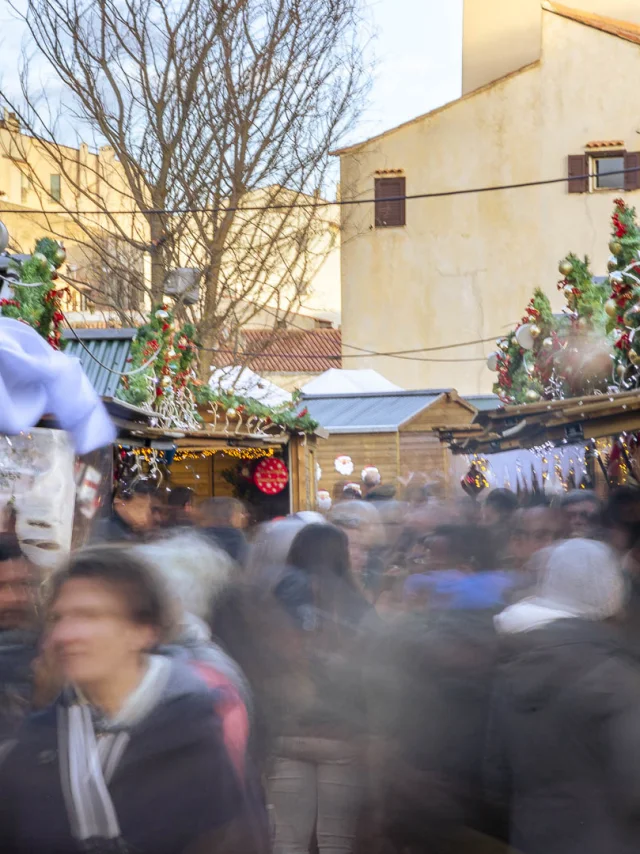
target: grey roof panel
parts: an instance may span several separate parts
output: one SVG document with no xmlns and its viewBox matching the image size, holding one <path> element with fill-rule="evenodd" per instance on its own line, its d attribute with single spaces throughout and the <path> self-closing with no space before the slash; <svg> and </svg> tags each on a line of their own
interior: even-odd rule
<svg viewBox="0 0 640 854">
<path fill-rule="evenodd" d="M 312 417 L 331 433 L 388 432 L 396 432 L 400 426 L 412 418 L 436 400 L 442 392 L 435 391 L 431 393 L 418 392 L 414 394 L 405 392 L 396 394 L 392 393 L 375 394 L 304 397 L 304 404 Z"/>
<path fill-rule="evenodd" d="M 76 338 L 71 330 L 66 335 L 67 345 L 64 353 L 77 357 L 80 361 L 87 376 L 99 395 L 109 397 L 114 397 L 120 384 L 122 372 L 126 370 L 128 358 L 130 354 L 132 339 L 131 335 L 122 335 L 123 330 L 77 330 L 81 335 Z M 98 336 L 89 336 L 90 333 L 100 332 Z M 106 334 L 111 332 L 116 333 L 112 335 Z"/>
</svg>

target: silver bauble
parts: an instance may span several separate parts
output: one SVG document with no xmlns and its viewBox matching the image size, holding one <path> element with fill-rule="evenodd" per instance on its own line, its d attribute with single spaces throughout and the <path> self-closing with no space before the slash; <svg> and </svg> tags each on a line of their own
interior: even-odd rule
<svg viewBox="0 0 640 854">
<path fill-rule="evenodd" d="M 616 270 L 618 265 L 618 259 L 613 255 L 608 257 L 607 266 L 610 273 Z"/>
<path fill-rule="evenodd" d="M 487 358 L 487 367 L 490 371 L 495 372 L 498 370 L 498 367 L 500 355 L 498 352 L 491 352 Z"/>
<path fill-rule="evenodd" d="M 155 312 L 155 317 L 160 320 L 167 320 L 169 317 L 169 312 L 164 309 L 160 309 Z"/>
</svg>

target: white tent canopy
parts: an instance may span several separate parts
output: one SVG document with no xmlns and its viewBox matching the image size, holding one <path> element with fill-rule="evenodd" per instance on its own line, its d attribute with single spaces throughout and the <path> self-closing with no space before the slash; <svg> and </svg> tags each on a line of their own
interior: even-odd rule
<svg viewBox="0 0 640 854">
<path fill-rule="evenodd" d="M 363 369 L 351 370 L 332 368 L 305 384 L 301 390 L 304 395 L 322 395 L 374 393 L 398 391 L 403 390 L 388 380 L 376 371 L 372 369 Z"/>
<path fill-rule="evenodd" d="M 208 385 L 213 389 L 236 394 L 254 399 L 268 406 L 276 406 L 291 402 L 292 398 L 290 393 L 246 367 L 238 366 L 227 366 L 213 371 Z"/>
</svg>

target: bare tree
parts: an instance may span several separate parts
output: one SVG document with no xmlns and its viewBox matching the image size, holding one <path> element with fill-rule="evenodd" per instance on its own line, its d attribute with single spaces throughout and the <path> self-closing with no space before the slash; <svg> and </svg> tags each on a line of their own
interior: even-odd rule
<svg viewBox="0 0 640 854">
<path fill-rule="evenodd" d="M 19 135 L 17 144 L 41 146 L 70 194 L 53 192 L 25 152 L 14 157 L 43 201 L 65 211 L 77 245 L 104 271 L 155 303 L 162 298 L 166 273 L 174 267 L 197 267 L 203 271 L 197 304 L 179 309 L 195 323 L 202 343 L 208 351 L 237 349 L 241 327 L 261 313 L 271 315 L 274 329 L 301 304 L 310 279 L 329 251 L 327 211 L 320 198 L 328 179 L 329 153 L 357 116 L 363 100 L 362 58 L 356 31 L 359 0 L 26 0 L 26 10 L 15 9 L 26 23 L 35 53 L 23 56 L 20 100 L 0 90 L 0 94 L 28 133 Z M 127 313 L 121 301 L 95 275 L 85 284 L 94 302 L 110 305 L 124 317 Z M 33 59 L 61 84 L 61 92 L 50 102 L 34 84 Z M 60 139 L 67 141 L 72 128 L 78 141 L 89 134 L 102 156 L 90 158 L 85 145 L 73 158 Z M 148 260 L 128 270 L 122 246 Z M 202 359 L 205 376 L 211 359 Z"/>
</svg>

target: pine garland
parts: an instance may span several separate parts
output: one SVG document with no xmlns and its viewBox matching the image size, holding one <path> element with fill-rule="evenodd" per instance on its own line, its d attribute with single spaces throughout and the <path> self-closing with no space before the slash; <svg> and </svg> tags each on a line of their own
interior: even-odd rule
<svg viewBox="0 0 640 854">
<path fill-rule="evenodd" d="M 63 349 L 64 345 L 61 335 L 61 329 L 64 318 L 61 308 L 61 298 L 68 288 L 56 289 L 53 282 L 58 278 L 57 270 L 65 261 L 66 253 L 63 247 L 54 240 L 45 237 L 36 242 L 34 252 L 29 258 L 22 262 L 12 261 L 11 267 L 20 277 L 19 282 L 11 283 L 13 298 L 0 299 L 0 314 L 26 323 L 32 327 L 56 349 Z M 34 286 L 29 287 L 21 286 L 20 283 Z"/>
<path fill-rule="evenodd" d="M 138 329 L 127 365 L 128 376 L 123 376 L 117 396 L 130 404 L 158 410 L 161 406 L 163 397 L 170 387 L 175 394 L 187 389 L 196 404 L 216 403 L 225 411 L 234 410 L 241 415 L 256 416 L 266 423 L 294 432 L 313 433 L 319 424 L 310 417 L 306 407 L 301 410 L 296 395 L 292 402 L 276 407 L 270 407 L 251 398 L 229 392 L 215 391 L 197 379 L 197 366 L 198 346 L 195 329 L 190 323 L 176 329 L 174 313 L 165 305 L 158 305 L 152 312 L 147 323 Z M 145 370 L 130 374 L 150 360 L 150 364 Z M 201 422 L 200 417 L 194 409 L 194 417 Z"/>
</svg>

